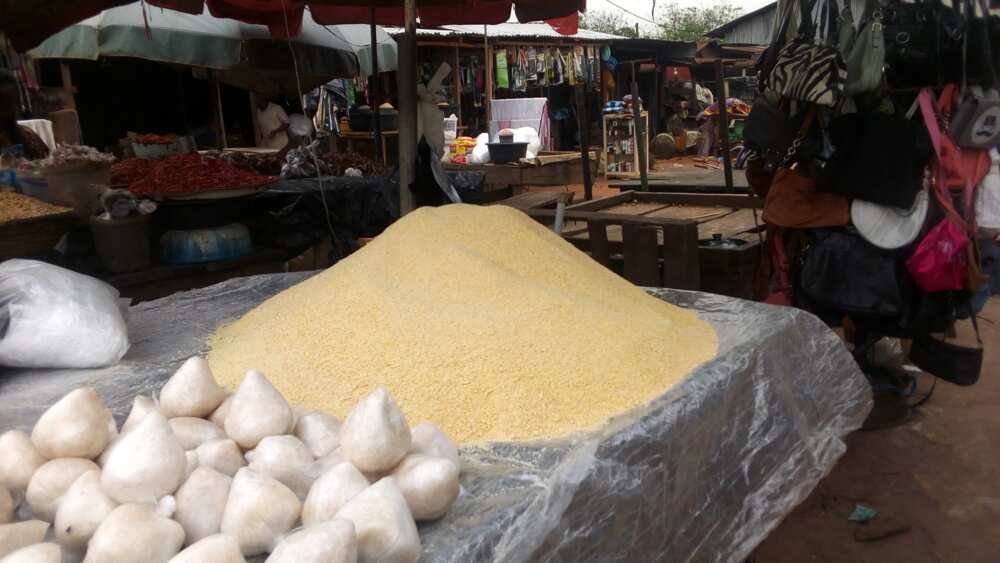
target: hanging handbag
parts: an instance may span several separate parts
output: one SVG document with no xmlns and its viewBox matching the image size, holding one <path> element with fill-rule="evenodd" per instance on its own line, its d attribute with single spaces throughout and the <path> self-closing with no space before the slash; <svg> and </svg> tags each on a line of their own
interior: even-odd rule
<svg viewBox="0 0 1000 563">
<path fill-rule="evenodd" d="M 921 289 L 928 292 L 947 291 L 963 290 L 966 271 L 966 256 L 965 251 L 970 241 L 963 229 L 946 217 L 924 237 L 906 263 L 908 270 Z"/>
<path fill-rule="evenodd" d="M 953 104 L 956 89 L 954 84 L 950 84 L 943 88 L 939 101 L 934 102 L 932 92 L 925 87 L 917 97 L 935 153 L 935 159 L 932 163 L 932 175 L 942 188 L 964 191 L 966 196 L 966 208 L 972 208 L 974 187 L 984 178 L 990 167 L 990 159 L 987 151 L 972 149 L 960 149 L 939 124 L 947 119 Z M 946 211 L 952 211 L 951 205 L 946 201 L 941 201 Z M 957 224 L 962 224 L 964 220 L 959 219 Z"/>
<path fill-rule="evenodd" d="M 770 75 L 778 58 L 778 54 L 786 44 L 795 5 L 790 1 L 786 4 L 778 3 L 778 10 L 785 9 L 780 14 L 780 19 L 777 30 L 767 48 L 762 52 L 755 65 L 760 91 L 764 91 L 768 88 Z M 798 0 L 800 11 L 800 19 L 804 20 L 806 12 L 804 8 L 807 4 L 807 0 Z"/>
<path fill-rule="evenodd" d="M 866 0 L 865 9 L 860 28 L 849 50 L 845 55 L 847 70 L 847 76 L 844 92 L 847 97 L 877 91 L 881 86 L 885 61 L 885 49 L 881 11 L 876 5 L 876 0 Z"/>
<path fill-rule="evenodd" d="M 759 96 L 755 101 L 744 125 L 744 142 L 746 147 L 754 152 L 768 171 L 772 175 L 784 158 L 801 130 L 809 111 L 800 112 L 794 116 L 789 115 L 784 103 L 774 103 L 766 96 Z M 821 140 L 817 134 L 811 134 L 800 141 L 797 151 L 809 153 L 814 151 Z"/>
<path fill-rule="evenodd" d="M 766 223 L 789 228 L 808 228 L 842 226 L 849 222 L 850 215 L 848 199 L 838 194 L 820 192 L 815 189 L 815 181 L 799 174 L 795 168 L 781 168 L 776 173 L 765 200 L 763 219 Z"/>
<path fill-rule="evenodd" d="M 1000 144 L 1000 95 L 995 88 L 1000 84 L 992 57 L 987 18 L 976 18 L 970 0 L 965 1 L 969 30 L 980 28 L 976 38 L 981 48 L 981 63 L 989 72 L 980 72 L 984 83 L 991 84 L 995 89 L 985 92 L 979 87 L 969 88 L 966 82 L 967 72 L 967 53 L 963 52 L 962 93 L 963 98 L 950 123 L 949 131 L 958 146 L 970 149 L 989 149 Z M 980 0 L 980 6 L 984 14 L 989 14 L 989 7 L 985 0 Z"/>
<path fill-rule="evenodd" d="M 877 317 L 897 317 L 906 313 L 906 300 L 903 293 L 902 271 L 898 254 L 876 248 L 855 233 L 842 230 L 821 230 L 813 232 L 813 241 L 802 250 L 796 278 L 797 300 L 815 310 L 823 310 Z"/>
<path fill-rule="evenodd" d="M 825 106 L 834 106 L 839 102 L 843 93 L 847 75 L 846 65 L 841 54 L 835 46 L 814 43 L 817 38 L 817 22 L 806 21 L 811 12 L 805 10 L 802 14 L 803 23 L 800 27 L 799 35 L 780 50 L 768 79 L 768 89 L 785 98 Z M 833 13 L 830 0 L 823 0 L 821 22 L 829 31 L 826 42 L 832 43 L 836 34 L 836 18 Z"/>
<path fill-rule="evenodd" d="M 901 0 L 893 0 L 882 9 L 885 50 L 885 70 L 888 83 L 895 88 L 931 86 L 960 80 L 962 46 L 965 24 L 961 15 L 954 9 L 943 5 L 940 0 L 920 0 L 912 3 Z"/>
<path fill-rule="evenodd" d="M 933 145 L 924 127 L 918 122 L 883 113 L 852 113 L 842 115 L 834 119 L 828 128 L 830 141 L 834 147 L 834 153 L 817 178 L 817 186 L 820 190 L 902 209 L 912 208 L 917 195 L 923 188 L 924 171 L 933 153 Z"/>
<path fill-rule="evenodd" d="M 911 361 L 925 372 L 960 386 L 969 386 L 978 382 L 982 368 L 984 350 L 975 314 L 968 304 L 970 317 L 975 332 L 977 347 L 970 347 L 947 341 L 946 336 L 942 334 L 940 338 L 929 333 L 918 335 L 913 341 L 910 352 Z"/>
<path fill-rule="evenodd" d="M 794 161 L 799 155 L 799 149 L 803 141 L 810 133 L 816 114 L 816 107 L 811 107 L 806 114 L 798 135 L 787 150 L 780 163 L 766 194 L 763 216 L 764 221 L 772 225 L 793 228 L 804 228 L 838 226 L 847 224 L 849 220 L 849 201 L 845 197 L 835 194 L 817 192 L 814 178 L 803 176 L 797 171 L 798 165 Z"/>
</svg>

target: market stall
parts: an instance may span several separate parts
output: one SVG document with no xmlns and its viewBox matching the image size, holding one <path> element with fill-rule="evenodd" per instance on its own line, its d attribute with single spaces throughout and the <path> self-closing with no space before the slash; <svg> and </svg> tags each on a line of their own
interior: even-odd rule
<svg viewBox="0 0 1000 563">
<path fill-rule="evenodd" d="M 720 342 L 718 355 L 650 404 L 621 414 L 602 430 L 567 440 L 463 448 L 463 493 L 444 519 L 420 527 L 425 561 L 525 561 L 552 558 L 597 562 L 613 556 L 637 561 L 670 560 L 741 561 L 816 484 L 844 452 L 843 436 L 860 426 L 871 405 L 869 388 L 840 341 L 812 316 L 786 309 L 701 293 L 659 290 L 655 296 L 695 311 L 717 330 Z M 29 429 L 40 413 L 72 387 L 93 386 L 121 422 L 135 394 L 155 392 L 186 357 L 206 352 L 206 339 L 218 326 L 233 321 L 270 296 L 307 278 L 311 274 L 282 274 L 239 279 L 132 307 L 128 325 L 134 344 L 122 363 L 109 368 L 93 370 L 9 370 L 0 389 L 0 429 Z"/>
</svg>

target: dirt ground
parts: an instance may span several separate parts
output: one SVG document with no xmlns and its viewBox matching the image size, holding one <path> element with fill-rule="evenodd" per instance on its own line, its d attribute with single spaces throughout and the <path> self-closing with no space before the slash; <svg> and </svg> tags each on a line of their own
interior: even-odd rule
<svg viewBox="0 0 1000 563">
<path fill-rule="evenodd" d="M 982 314 L 980 326 L 987 354 L 979 384 L 966 388 L 940 382 L 931 400 L 903 425 L 883 430 L 857 432 L 847 439 L 848 451 L 826 479 L 819 484 L 810 497 L 774 531 L 757 550 L 752 563 L 932 563 L 983 563 L 1000 561 L 1000 414 L 996 405 L 1000 404 L 1000 299 L 994 298 Z M 847 520 L 858 503 L 878 510 L 877 517 L 864 526 Z"/>
</svg>

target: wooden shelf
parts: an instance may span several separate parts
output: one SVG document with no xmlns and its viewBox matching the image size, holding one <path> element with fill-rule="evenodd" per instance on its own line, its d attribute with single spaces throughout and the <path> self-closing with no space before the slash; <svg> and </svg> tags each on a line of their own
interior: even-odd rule
<svg viewBox="0 0 1000 563">
<path fill-rule="evenodd" d="M 630 113 L 621 114 L 603 114 L 603 150 L 605 154 L 605 177 L 610 178 L 635 178 L 640 176 L 639 151 L 638 141 L 643 143 L 648 155 L 648 136 L 638 139 L 634 119 L 634 115 Z M 639 115 L 644 125 L 643 130 L 648 131 L 649 122 L 648 112 L 644 111 Z M 622 170 L 623 164 L 627 166 L 627 170 Z M 625 133 L 620 129 L 624 128 L 628 129 Z M 627 143 L 627 147 L 622 147 L 622 143 Z M 611 130 L 609 135 L 609 124 Z"/>
</svg>

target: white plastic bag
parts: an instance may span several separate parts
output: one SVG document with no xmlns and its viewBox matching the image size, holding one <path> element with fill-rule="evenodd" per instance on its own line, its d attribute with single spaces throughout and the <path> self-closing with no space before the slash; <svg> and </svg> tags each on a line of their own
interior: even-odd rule
<svg viewBox="0 0 1000 563">
<path fill-rule="evenodd" d="M 978 226 L 985 229 L 1000 230 L 1000 149 L 995 147 L 990 150 L 991 166 L 989 171 L 978 187 L 978 200 L 976 204 L 976 217 Z"/>
<path fill-rule="evenodd" d="M 57 544 L 51 543 L 39 543 L 34 545 L 22 548 L 0 559 L 0 563 L 60 563 L 62 559 L 62 553 L 60 548 Z"/>
<path fill-rule="evenodd" d="M 123 504 L 111 512 L 98 527 L 89 544 L 84 563 L 165 563 L 180 551 L 184 538 L 184 531 L 180 524 L 172 520 L 155 504 Z"/>
<path fill-rule="evenodd" d="M 66 492 L 55 513 L 54 530 L 57 541 L 69 551 L 82 552 L 102 521 L 116 508 L 117 504 L 102 491 L 99 470 L 91 470 L 81 475 Z"/>
<path fill-rule="evenodd" d="M 175 496 L 177 507 L 174 518 L 183 528 L 185 532 L 184 544 L 188 546 L 221 531 L 221 524 L 233 479 L 211 468 L 197 468 L 178 490 Z"/>
<path fill-rule="evenodd" d="M 334 520 L 317 525 L 304 528 L 294 532 L 285 537 L 269 556 L 265 563 L 357 563 L 357 541 L 353 523 L 345 520 Z"/>
<path fill-rule="evenodd" d="M 239 545 L 235 538 L 222 534 L 217 534 L 202 539 L 182 551 L 172 558 L 168 563 L 246 563 L 241 553 Z"/>
<path fill-rule="evenodd" d="M 530 159 L 535 158 L 541 147 L 540 137 L 533 127 L 521 127 L 514 130 L 514 142 L 524 142 L 528 143 L 525 158 Z"/>
<path fill-rule="evenodd" d="M 351 499 L 339 512 L 335 518 L 349 520 L 354 523 L 356 529 L 359 561 L 363 563 L 414 563 L 419 559 L 422 549 L 418 531 L 405 499 L 397 487 L 394 477 L 386 477 Z"/>
<path fill-rule="evenodd" d="M 340 453 L 362 472 L 375 473 L 390 471 L 405 456 L 411 445 L 411 434 L 405 418 L 396 402 L 384 388 L 378 388 L 360 400 L 342 425 L 340 437 Z"/>
<path fill-rule="evenodd" d="M 252 556 L 270 551 L 285 533 L 292 529 L 299 518 L 301 511 L 301 504 L 295 493 L 273 478 L 259 474 L 247 468 L 239 470 L 233 480 L 221 524 L 221 531 L 236 538 L 244 556 Z"/>
<path fill-rule="evenodd" d="M 0 263 L 0 327 L 7 327 L 0 331 L 0 365 L 39 368 L 95 368 L 116 364 L 129 348 L 127 328 L 119 302 L 119 293 L 113 287 L 97 279 L 38 261 L 15 259 Z"/>
<path fill-rule="evenodd" d="M 476 145 L 473 149 L 468 159 L 470 164 L 485 164 L 490 162 L 488 146 L 489 138 L 488 133 L 483 133 L 476 137 Z"/>
</svg>

